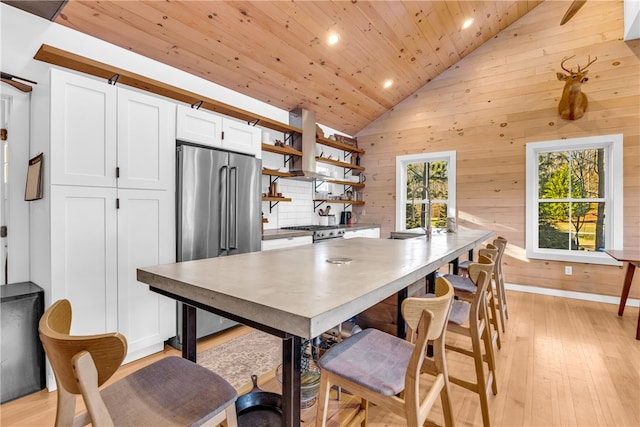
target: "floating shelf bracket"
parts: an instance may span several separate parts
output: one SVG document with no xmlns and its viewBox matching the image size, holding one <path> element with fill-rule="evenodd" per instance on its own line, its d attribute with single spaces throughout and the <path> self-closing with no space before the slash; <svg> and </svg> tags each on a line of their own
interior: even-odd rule
<svg viewBox="0 0 640 427">
<path fill-rule="evenodd" d="M 201 100 L 195 103 L 191 104 L 191 108 L 198 110 L 199 110 L 203 103 L 203 100 Z"/>
<path fill-rule="evenodd" d="M 270 201 L 269 202 L 269 212 L 272 213 L 272 209 L 280 202 L 278 201 L 274 201 L 276 202 Z"/>
<path fill-rule="evenodd" d="M 115 73 L 112 77 L 108 79 L 108 84 L 110 85 L 114 85 L 116 84 L 118 79 L 120 76 L 120 74 Z"/>
<path fill-rule="evenodd" d="M 254 126 L 255 127 L 260 121 L 259 117 L 258 119 L 252 120 L 254 121 L 250 121 L 249 120 L 248 125 Z"/>
<path fill-rule="evenodd" d="M 319 201 L 319 203 L 314 202 L 314 213 L 322 204 L 326 203 L 323 201 Z"/>
</svg>

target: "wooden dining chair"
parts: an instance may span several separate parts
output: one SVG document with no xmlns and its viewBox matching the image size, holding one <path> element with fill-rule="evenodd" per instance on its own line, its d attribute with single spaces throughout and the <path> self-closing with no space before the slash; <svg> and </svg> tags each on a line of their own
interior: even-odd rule
<svg viewBox="0 0 640 427">
<path fill-rule="evenodd" d="M 471 342 L 471 350 L 467 344 L 462 344 L 457 341 L 453 343 L 445 343 L 445 349 L 473 358 L 477 381 L 471 382 L 449 371 L 449 378 L 450 382 L 476 393 L 479 395 L 483 423 L 485 427 L 490 427 L 490 419 L 488 397 L 490 390 L 495 395 L 498 391 L 496 379 L 496 366 L 492 340 L 490 335 L 486 301 L 484 296 L 491 279 L 492 264 L 470 263 L 469 268 L 469 274 L 478 289 L 470 303 L 462 300 L 454 300 L 452 310 L 447 327 L 447 332 L 463 336 L 469 338 Z M 488 365 L 488 374 L 485 373 L 484 363 Z"/>
<path fill-rule="evenodd" d="M 497 258 L 500 250 L 492 244 L 487 244 L 487 246 L 478 250 L 478 262 L 468 264 L 490 264 L 493 266 L 489 272 L 490 276 L 490 280 L 485 293 L 489 323 L 488 328 L 491 338 L 492 343 L 494 343 L 498 349 L 502 348 L 501 343 L 500 326 L 498 320 L 498 311 L 496 299 L 496 294 L 499 290 L 493 288 L 491 279 L 495 276 L 496 269 L 495 268 Z M 443 276 L 448 279 L 453 285 L 456 298 L 469 302 L 472 301 L 477 290 L 476 284 L 469 275 L 465 276 L 446 274 Z"/>
<path fill-rule="evenodd" d="M 54 373 L 58 389 L 56 426 L 73 426 L 91 424 L 95 427 L 140 425 L 157 426 L 186 426 L 217 425 L 226 420 L 228 427 L 237 427 L 235 407 L 237 392 L 227 381 L 211 371 L 185 359 L 173 356 L 164 358 L 133 373 L 104 388 L 99 389 L 119 368 L 127 352 L 127 342 L 125 337 L 118 333 L 83 336 L 70 336 L 72 310 L 69 300 L 58 300 L 50 306 L 41 318 L 39 325 L 40 338 Z M 76 395 L 82 395 L 87 411 L 76 414 Z"/>
<path fill-rule="evenodd" d="M 318 362 L 321 374 L 316 421 L 316 426 L 327 426 L 329 391 L 333 385 L 339 386 L 362 398 L 359 412 L 349 421 L 349 425 L 366 425 L 369 401 L 404 418 L 408 426 L 419 426 L 424 424 L 431 408 L 439 396 L 442 403 L 446 426 L 454 426 L 454 421 L 449 393 L 448 377 L 444 352 L 444 336 L 453 298 L 453 288 L 445 278 L 438 278 L 436 284 L 436 295 L 432 298 L 407 298 L 402 305 L 402 312 L 411 329 L 410 334 L 414 339 L 408 341 L 375 329 L 367 329 L 346 339 L 328 350 Z M 433 375 L 428 390 L 421 390 L 420 379 L 421 373 Z M 433 361 L 426 358 L 427 342 L 433 342 L 434 354 Z"/>
</svg>

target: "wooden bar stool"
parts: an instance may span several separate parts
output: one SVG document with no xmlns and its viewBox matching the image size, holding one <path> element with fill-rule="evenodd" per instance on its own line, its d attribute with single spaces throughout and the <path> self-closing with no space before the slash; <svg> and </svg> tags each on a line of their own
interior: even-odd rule
<svg viewBox="0 0 640 427">
<path fill-rule="evenodd" d="M 402 312 L 411 329 L 411 342 L 375 329 L 367 329 L 346 339 L 330 348 L 317 363 L 321 369 L 316 425 L 325 427 L 327 422 L 329 393 L 332 385 L 337 385 L 361 397 L 361 408 L 354 418 L 348 421 L 349 425 L 366 425 L 369 401 L 405 419 L 408 426 L 419 426 L 424 424 L 431 408 L 439 395 L 442 402 L 446 426 L 454 426 L 454 421 L 449 394 L 448 379 L 444 349 L 444 336 L 453 299 L 453 288 L 447 280 L 439 277 L 436 282 L 436 296 L 432 298 L 407 298 L 402 305 Z M 434 375 L 429 390 L 420 390 L 420 373 Z M 433 341 L 434 355 L 433 361 L 426 358 L 426 348 L 429 341 Z"/>
<path fill-rule="evenodd" d="M 69 336 L 72 315 L 70 301 L 58 300 L 41 317 L 39 325 L 40 337 L 56 378 L 58 390 L 56 426 L 86 425 L 90 423 L 94 426 L 127 426 L 131 425 L 160 426 L 182 426 L 217 425 L 226 420 L 227 427 L 237 427 L 235 404 L 237 393 L 233 386 L 216 374 L 188 360 L 173 356 L 164 358 L 135 372 L 103 389 L 98 390 L 119 368 L 127 352 L 127 342 L 125 337 L 118 333 L 83 336 Z M 76 396 L 81 394 L 88 411 L 75 414 Z"/>
<path fill-rule="evenodd" d="M 508 318 L 508 308 L 506 296 L 502 261 L 508 242 L 504 237 L 499 236 L 493 241 L 493 245 L 498 249 L 498 254 L 495 263 L 496 265 L 494 269 L 494 282 L 496 289 L 496 294 L 497 304 L 502 326 L 502 331 L 506 333 L 506 321 Z"/>
<path fill-rule="evenodd" d="M 491 279 L 492 264 L 470 263 L 469 268 L 470 276 L 478 288 L 471 303 L 455 299 L 447 328 L 448 332 L 461 335 L 469 338 L 471 342 L 471 350 L 466 346 L 449 344 L 445 345 L 446 349 L 473 358 L 476 375 L 476 383 L 471 382 L 449 373 L 449 378 L 451 382 L 479 394 L 483 423 L 485 427 L 490 427 L 490 418 L 488 400 L 490 390 L 494 395 L 498 392 L 496 380 L 496 368 L 492 342 L 490 335 L 489 328 L 486 302 L 484 296 Z M 485 374 L 484 363 L 488 365 L 488 373 Z"/>
<path fill-rule="evenodd" d="M 485 293 L 486 297 L 486 301 L 489 317 L 489 323 L 488 327 L 492 343 L 495 343 L 497 348 L 501 348 L 500 326 L 498 324 L 498 312 L 495 294 L 497 292 L 492 289 L 491 277 L 495 276 L 495 261 L 498 255 L 499 251 L 494 245 L 488 243 L 487 247 L 483 248 L 478 251 L 479 258 L 477 263 L 484 264 L 490 264 L 494 266 L 490 272 L 490 280 Z M 477 290 L 475 283 L 469 276 L 451 275 L 447 274 L 443 276 L 453 284 L 455 295 L 458 299 L 469 302 L 472 301 Z"/>
</svg>

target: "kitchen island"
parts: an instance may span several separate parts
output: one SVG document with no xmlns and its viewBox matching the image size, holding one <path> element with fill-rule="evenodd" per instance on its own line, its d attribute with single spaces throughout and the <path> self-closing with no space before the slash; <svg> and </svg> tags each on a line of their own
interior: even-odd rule
<svg viewBox="0 0 640 427">
<path fill-rule="evenodd" d="M 137 280 L 150 285 L 151 290 L 185 303 L 183 314 L 183 356 L 195 361 L 195 307 L 207 310 L 283 338 L 283 409 L 284 425 L 291 426 L 300 424 L 300 356 L 301 340 L 315 337 L 390 296 L 403 290 L 410 284 L 436 270 L 492 236 L 493 232 L 481 230 L 460 230 L 456 233 L 435 234 L 429 241 L 424 237 L 405 240 L 356 238 L 352 239 L 335 239 L 320 243 L 294 248 L 162 265 L 138 269 Z"/>
</svg>

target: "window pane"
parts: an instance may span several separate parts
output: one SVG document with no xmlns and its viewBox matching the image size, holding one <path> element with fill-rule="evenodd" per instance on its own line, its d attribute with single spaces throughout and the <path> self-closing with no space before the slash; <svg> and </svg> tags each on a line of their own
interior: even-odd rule
<svg viewBox="0 0 640 427">
<path fill-rule="evenodd" d="M 571 174 L 572 198 L 600 198 L 604 197 L 604 149 L 589 149 L 587 150 L 572 151 L 571 156 Z"/>
<path fill-rule="evenodd" d="M 430 178 L 429 193 L 432 200 L 444 200 L 448 198 L 448 161 L 436 161 L 429 163 L 429 180 Z"/>
<path fill-rule="evenodd" d="M 567 198 L 569 193 L 569 165 L 567 152 L 551 152 L 547 153 L 542 153 L 538 155 L 538 195 L 540 199 L 558 199 Z"/>
<path fill-rule="evenodd" d="M 539 204 L 539 222 L 538 226 L 539 236 L 539 248 L 550 249 L 569 249 L 570 236 L 569 235 L 569 203 L 549 202 Z"/>
<path fill-rule="evenodd" d="M 572 248 L 584 251 L 602 251 L 604 248 L 604 237 L 605 225 L 604 221 L 605 215 L 604 211 L 605 203 L 574 203 L 571 207 L 571 216 Z"/>
</svg>

